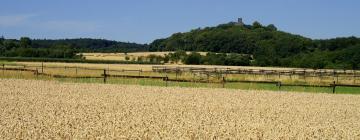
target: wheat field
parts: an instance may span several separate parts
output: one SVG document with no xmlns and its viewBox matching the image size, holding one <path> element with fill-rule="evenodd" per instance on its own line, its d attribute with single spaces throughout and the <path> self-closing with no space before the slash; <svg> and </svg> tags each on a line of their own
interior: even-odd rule
<svg viewBox="0 0 360 140">
<path fill-rule="evenodd" d="M 172 52 L 137 52 L 135 53 L 126 53 L 128 54 L 122 53 L 80 53 L 85 59 L 90 60 L 120 60 L 124 61 L 126 60 L 125 57 L 127 56 L 131 59 L 137 59 L 137 57 L 141 57 L 141 56 L 145 57 L 151 55 L 165 56 L 166 55 Z"/>
<path fill-rule="evenodd" d="M 0 79 L 0 139 L 228 139 L 250 139 L 360 139 L 360 96 L 348 95 L 314 94 L 261 91 L 249 91 L 225 89 L 148 87 L 141 86 L 95 84 L 63 83 L 52 81 L 20 80 L 10 79 Z"/>
<path fill-rule="evenodd" d="M 126 56 L 130 58 L 131 59 L 136 59 L 139 57 L 146 57 L 150 55 L 164 56 L 169 54 L 170 53 L 175 53 L 173 52 L 134 52 L 130 53 L 94 53 L 78 53 L 81 54 L 85 59 L 90 60 L 119 60 L 123 61 L 127 60 L 125 58 Z M 197 52 L 204 56 L 208 53 L 206 52 Z M 189 54 L 192 52 L 187 52 L 185 53 Z"/>
</svg>

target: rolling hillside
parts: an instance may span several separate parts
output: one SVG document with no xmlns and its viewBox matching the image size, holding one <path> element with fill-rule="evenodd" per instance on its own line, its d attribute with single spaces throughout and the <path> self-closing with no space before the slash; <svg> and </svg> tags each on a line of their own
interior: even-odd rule
<svg viewBox="0 0 360 140">
<path fill-rule="evenodd" d="M 160 39 L 156 40 L 150 44 L 149 51 L 174 51 L 178 50 L 191 51 L 201 51 L 227 53 L 233 53 L 248 54 L 254 56 L 252 62 L 248 65 L 261 66 L 301 67 L 308 68 L 331 68 L 352 69 L 356 69 L 360 68 L 360 39 L 355 37 L 339 38 L 324 40 L 315 40 L 298 35 L 293 34 L 280 31 L 273 25 L 271 24 L 267 26 L 262 25 L 258 22 L 255 22 L 251 25 L 239 25 L 232 22 L 227 24 L 223 24 L 216 27 L 199 28 L 183 33 L 176 33 L 169 37 L 164 39 Z"/>
</svg>

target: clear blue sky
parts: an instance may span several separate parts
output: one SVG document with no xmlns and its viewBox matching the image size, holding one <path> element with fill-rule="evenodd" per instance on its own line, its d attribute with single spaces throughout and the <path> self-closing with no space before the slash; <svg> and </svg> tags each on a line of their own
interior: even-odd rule
<svg viewBox="0 0 360 140">
<path fill-rule="evenodd" d="M 360 36 L 360 0 L 1 0 L 0 17 L 0 34 L 8 38 L 18 38 L 22 36 L 27 36 L 33 38 L 48 38 L 48 39 L 89 37 L 92 38 L 101 38 L 120 41 L 143 43 L 150 43 L 155 39 L 167 37 L 172 34 L 178 32 L 183 32 L 200 27 L 213 26 L 235 20 L 241 16 L 248 25 L 256 20 L 264 24 L 274 24 L 281 30 L 297 34 L 316 39 L 349 36 Z"/>
</svg>

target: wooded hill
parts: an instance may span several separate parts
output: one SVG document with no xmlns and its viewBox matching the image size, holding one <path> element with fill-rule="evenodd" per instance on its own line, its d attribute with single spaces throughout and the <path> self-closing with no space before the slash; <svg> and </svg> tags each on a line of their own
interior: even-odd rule
<svg viewBox="0 0 360 140">
<path fill-rule="evenodd" d="M 259 22 L 255 22 L 251 25 L 237 25 L 233 23 L 223 24 L 216 27 L 199 28 L 183 33 L 176 33 L 168 38 L 156 40 L 150 44 L 149 51 L 174 51 L 178 50 L 191 51 L 203 51 L 221 53 L 229 53 L 248 54 L 243 57 L 249 56 L 253 56 L 249 61 L 248 65 L 259 66 L 273 66 L 290 67 L 313 68 L 329 68 L 352 69 L 360 69 L 360 39 L 355 37 L 329 39 L 327 40 L 313 40 L 309 38 L 280 31 L 274 25 L 262 26 Z M 201 63 L 202 59 L 210 60 L 207 58 L 199 58 L 199 63 L 206 64 L 205 62 Z M 209 59 L 217 59 L 218 56 L 211 54 L 213 56 Z M 199 56 L 194 54 L 192 57 Z"/>
</svg>

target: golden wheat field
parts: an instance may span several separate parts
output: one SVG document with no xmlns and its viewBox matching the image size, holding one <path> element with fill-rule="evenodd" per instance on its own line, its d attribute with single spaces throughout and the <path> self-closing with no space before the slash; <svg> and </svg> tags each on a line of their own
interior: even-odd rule
<svg viewBox="0 0 360 140">
<path fill-rule="evenodd" d="M 50 81 L 0 79 L 0 139 L 224 139 L 228 138 L 233 139 L 306 139 L 360 139 L 360 96 L 348 95 L 314 94 L 261 91 L 250 91 L 223 89 L 189 88 L 175 88 L 120 85 L 65 83 Z"/>
<path fill-rule="evenodd" d="M 122 60 L 122 61 L 126 60 L 125 57 L 129 57 L 131 59 L 135 59 L 135 60 L 139 57 L 146 57 L 150 55 L 164 56 L 169 54 L 170 53 L 175 53 L 173 52 L 135 52 L 131 53 L 95 53 L 78 53 L 81 54 L 85 59 L 90 60 Z M 205 55 L 208 53 L 206 52 L 197 52 L 200 53 L 201 55 Z M 189 54 L 192 52 L 187 52 L 185 53 Z"/>
</svg>

